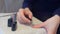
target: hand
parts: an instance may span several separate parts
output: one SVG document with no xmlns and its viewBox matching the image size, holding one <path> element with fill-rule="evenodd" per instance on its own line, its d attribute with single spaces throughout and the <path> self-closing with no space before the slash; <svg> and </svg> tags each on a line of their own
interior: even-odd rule
<svg viewBox="0 0 60 34">
<path fill-rule="evenodd" d="M 32 19 L 32 16 L 33 16 L 31 11 L 29 10 L 29 8 L 25 8 L 25 9 L 19 9 L 19 12 L 17 13 L 17 19 L 20 23 L 28 23 L 29 24 L 30 23 L 30 20 L 29 19 Z M 28 18 L 25 17 L 28 16 Z M 25 16 L 25 15 L 27 15 Z M 28 18 L 29 18 L 29 19 Z"/>
<path fill-rule="evenodd" d="M 59 25 L 60 17 L 56 15 L 51 18 L 47 20 L 41 24 L 38 24 L 31 27 L 38 28 L 42 27 L 45 28 L 47 32 L 47 34 L 56 34 L 57 29 Z"/>
</svg>

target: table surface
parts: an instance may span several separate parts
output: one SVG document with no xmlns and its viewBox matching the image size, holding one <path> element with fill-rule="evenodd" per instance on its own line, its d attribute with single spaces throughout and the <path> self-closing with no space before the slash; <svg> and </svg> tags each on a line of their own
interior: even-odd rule
<svg viewBox="0 0 60 34">
<path fill-rule="evenodd" d="M 15 31 L 11 31 L 11 27 L 9 27 L 7 26 L 8 20 L 8 18 L 12 17 L 10 16 L 6 16 L 4 17 L 0 17 L 0 29 L 2 29 L 3 33 L 4 34 L 46 34 L 46 30 L 43 28 L 37 28 L 39 29 L 35 28 L 32 28 L 32 27 L 21 24 L 18 22 L 17 23 L 17 30 Z M 32 23 L 35 24 L 43 23 L 41 21 L 34 17 L 32 19 Z M 0 16 L 6 15 L 10 15 L 12 13 L 0 13 Z"/>
</svg>

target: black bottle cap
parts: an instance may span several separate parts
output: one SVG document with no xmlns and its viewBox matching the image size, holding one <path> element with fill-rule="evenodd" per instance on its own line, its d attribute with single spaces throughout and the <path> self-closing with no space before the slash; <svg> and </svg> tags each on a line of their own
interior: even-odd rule
<svg viewBox="0 0 60 34">
<path fill-rule="evenodd" d="M 8 21 L 8 27 L 11 27 L 12 23 L 12 18 L 9 18 Z"/>
<path fill-rule="evenodd" d="M 16 31 L 17 27 L 17 22 L 14 22 L 12 25 L 12 31 Z"/>
</svg>

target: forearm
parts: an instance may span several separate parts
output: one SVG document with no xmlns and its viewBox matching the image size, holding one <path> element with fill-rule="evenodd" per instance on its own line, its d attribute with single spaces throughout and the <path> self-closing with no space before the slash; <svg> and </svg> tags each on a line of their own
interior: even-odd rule
<svg viewBox="0 0 60 34">
<path fill-rule="evenodd" d="M 54 15 L 54 16 L 49 19 L 55 20 L 54 21 L 58 24 L 60 24 L 60 16 L 56 15 Z"/>
<path fill-rule="evenodd" d="M 47 20 L 47 21 L 51 21 L 52 23 L 50 27 L 53 29 L 50 29 L 48 33 L 51 34 L 56 34 L 58 27 L 60 23 L 60 16 L 56 15 L 54 16 Z M 52 26 L 52 24 L 53 24 L 53 25 Z"/>
<path fill-rule="evenodd" d="M 57 24 L 60 24 L 60 16 L 56 15 L 54 15 L 54 16 L 46 20 L 47 22 L 48 20 L 53 22 Z"/>
</svg>

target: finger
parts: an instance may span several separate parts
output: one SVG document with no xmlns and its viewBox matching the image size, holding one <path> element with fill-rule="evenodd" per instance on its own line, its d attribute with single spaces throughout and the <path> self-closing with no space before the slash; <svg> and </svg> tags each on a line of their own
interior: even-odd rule
<svg viewBox="0 0 60 34">
<path fill-rule="evenodd" d="M 31 10 L 30 12 L 29 8 L 25 8 L 25 11 L 29 13 L 26 14 L 28 15 L 30 19 L 32 19 L 32 15 L 33 17 Z"/>
<path fill-rule="evenodd" d="M 38 24 L 31 27 L 35 28 L 42 28 L 46 25 L 44 23 L 40 23 L 42 24 Z"/>
<path fill-rule="evenodd" d="M 31 19 L 32 19 L 33 16 L 31 12 L 29 15 L 30 20 Z"/>
<path fill-rule="evenodd" d="M 21 19 L 19 14 L 21 13 L 17 12 L 17 21 L 19 21 L 19 23 L 23 23 L 23 20 Z"/>
<path fill-rule="evenodd" d="M 19 11 L 17 13 L 17 20 L 21 23 L 25 23 L 21 17 L 22 17 L 21 14 L 21 12 L 22 14 L 24 10 L 23 9 L 19 9 Z"/>
<path fill-rule="evenodd" d="M 21 19 L 26 23 L 30 23 L 30 20 L 29 19 L 25 17 L 24 13 L 21 12 L 20 15 Z M 19 10 L 22 11 L 24 10 Z"/>
</svg>

